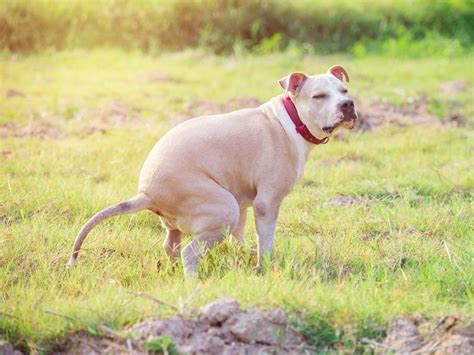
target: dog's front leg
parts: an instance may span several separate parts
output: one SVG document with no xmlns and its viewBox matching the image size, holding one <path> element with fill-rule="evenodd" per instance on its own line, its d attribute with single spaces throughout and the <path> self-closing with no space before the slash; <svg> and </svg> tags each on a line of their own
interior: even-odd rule
<svg viewBox="0 0 474 355">
<path fill-rule="evenodd" d="M 231 235 L 232 239 L 231 240 L 236 243 L 239 244 L 243 244 L 244 242 L 244 233 L 247 216 L 247 208 L 241 208 L 240 211 L 239 221 L 237 225 L 234 230 L 233 230 Z"/>
<path fill-rule="evenodd" d="M 263 266 L 265 258 L 268 258 L 272 259 L 273 255 L 274 235 L 281 201 L 277 201 L 274 199 L 266 198 L 268 199 L 257 198 L 253 204 L 258 240 L 258 267 L 260 270 Z"/>
</svg>

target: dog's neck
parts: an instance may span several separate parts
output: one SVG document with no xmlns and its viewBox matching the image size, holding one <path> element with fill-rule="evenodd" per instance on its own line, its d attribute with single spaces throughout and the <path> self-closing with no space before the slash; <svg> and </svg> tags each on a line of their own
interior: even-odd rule
<svg viewBox="0 0 474 355">
<path fill-rule="evenodd" d="M 279 121 L 296 150 L 298 155 L 298 181 L 302 176 L 304 167 L 310 152 L 314 145 L 305 139 L 296 131 L 295 126 L 288 114 L 283 104 L 282 99 L 283 95 L 280 95 L 271 99 L 270 101 L 260 106 L 261 109 L 266 116 L 276 119 Z"/>
</svg>

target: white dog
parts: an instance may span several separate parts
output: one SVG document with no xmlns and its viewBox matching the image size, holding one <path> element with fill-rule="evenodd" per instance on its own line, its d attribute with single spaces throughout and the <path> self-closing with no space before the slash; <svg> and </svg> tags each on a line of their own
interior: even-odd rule
<svg viewBox="0 0 474 355">
<path fill-rule="evenodd" d="M 308 76 L 303 73 L 293 73 L 279 81 L 285 92 L 257 108 L 245 109 L 229 113 L 196 118 L 178 125 L 162 137 L 151 151 L 144 164 L 140 175 L 138 193 L 135 197 L 101 211 L 86 223 L 77 236 L 68 266 L 73 266 L 83 241 L 92 228 L 105 218 L 146 209 L 158 214 L 168 233 L 163 245 L 167 254 L 173 261 L 179 256 L 182 232 L 196 236 L 181 252 L 184 269 L 187 276 L 195 276 L 202 257 L 214 244 L 222 240 L 228 232 L 238 241 L 242 241 L 247 208 L 253 206 L 258 237 L 258 262 L 260 267 L 265 256 L 271 256 L 273 252 L 274 234 L 281 202 L 301 177 L 309 153 L 315 144 L 326 143 L 332 133 L 340 127 L 352 128 L 357 117 L 353 101 L 348 96 L 343 80 L 350 81 L 347 73 L 342 66 L 332 66 L 326 74 Z"/>
</svg>

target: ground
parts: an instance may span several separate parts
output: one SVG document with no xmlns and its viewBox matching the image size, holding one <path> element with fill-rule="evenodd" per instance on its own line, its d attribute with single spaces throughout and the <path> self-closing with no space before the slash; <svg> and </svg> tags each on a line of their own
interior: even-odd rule
<svg viewBox="0 0 474 355">
<path fill-rule="evenodd" d="M 49 350 L 57 348 L 66 334 L 81 330 L 93 334 L 103 329 L 119 329 L 150 317 L 167 317 L 176 311 L 139 295 L 140 291 L 178 308 L 192 295 L 189 307 L 198 307 L 223 296 L 239 300 L 242 307 L 279 308 L 299 315 L 299 329 L 317 349 L 366 349 L 372 345 L 361 340 L 383 341 L 389 322 L 401 316 L 415 316 L 436 320 L 448 315 L 460 315 L 465 322 L 473 318 L 473 215 L 474 121 L 472 57 L 407 60 L 373 57 L 356 60 L 345 56 L 299 57 L 288 54 L 260 57 L 217 57 L 194 51 L 156 56 L 110 50 L 73 51 L 26 56 L 2 54 L 0 92 L 0 334 L 20 350 Z M 255 231 L 250 211 L 245 245 L 242 249 L 225 242 L 203 260 L 199 281 L 185 281 L 180 268 L 172 270 L 161 247 L 165 233 L 156 216 L 146 212 L 116 218 L 98 226 L 86 240 L 76 268 L 67 272 L 65 267 L 74 238 L 83 223 L 97 211 L 135 195 L 140 166 L 157 139 L 174 125 L 191 116 L 254 106 L 281 92 L 276 80 L 294 70 L 320 73 L 335 63 L 344 65 L 352 78 L 347 87 L 360 107 L 362 122 L 357 129 L 312 150 L 303 178 L 283 203 L 277 229 L 275 259 L 266 273 L 260 274 L 255 271 Z"/>
</svg>

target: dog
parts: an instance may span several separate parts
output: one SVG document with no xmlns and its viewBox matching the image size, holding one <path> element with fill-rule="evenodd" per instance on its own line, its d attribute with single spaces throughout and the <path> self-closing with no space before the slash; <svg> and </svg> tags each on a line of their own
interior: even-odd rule
<svg viewBox="0 0 474 355">
<path fill-rule="evenodd" d="M 147 157 L 141 171 L 137 195 L 126 201 L 105 209 L 91 218 L 80 231 L 74 244 L 68 267 L 74 265 L 83 241 L 94 226 L 103 220 L 115 216 L 145 210 L 151 211 L 159 216 L 167 233 L 163 246 L 166 253 L 173 262 L 181 255 L 186 277 L 196 277 L 200 261 L 207 251 L 230 234 L 233 240 L 239 243 L 243 242 L 247 208 L 253 207 L 258 238 L 258 267 L 262 266 L 264 259 L 273 257 L 274 235 L 280 206 L 284 198 L 302 176 L 305 163 L 311 150 L 315 145 L 327 143 L 328 139 L 340 128 L 352 128 L 357 118 L 354 102 L 349 96 L 343 80 L 349 82 L 349 75 L 342 66 L 334 65 L 324 74 L 310 76 L 300 72 L 294 72 L 278 81 L 285 92 L 256 108 L 243 109 L 229 113 L 198 117 L 179 124 L 163 136 L 156 144 Z M 181 251 L 181 237 L 184 232 L 194 235 L 193 240 Z"/>
</svg>

